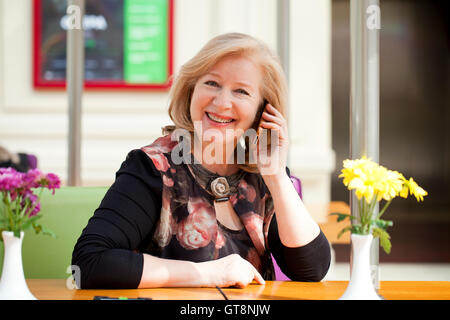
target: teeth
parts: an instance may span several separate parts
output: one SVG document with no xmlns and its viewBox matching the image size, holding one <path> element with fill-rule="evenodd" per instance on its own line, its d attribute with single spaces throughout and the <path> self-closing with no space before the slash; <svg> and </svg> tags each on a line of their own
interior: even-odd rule
<svg viewBox="0 0 450 320">
<path fill-rule="evenodd" d="M 221 118 L 216 117 L 208 113 L 206 113 L 209 118 L 217 122 L 224 123 L 229 123 L 233 121 L 233 119 L 229 120 L 225 120 Z"/>
</svg>

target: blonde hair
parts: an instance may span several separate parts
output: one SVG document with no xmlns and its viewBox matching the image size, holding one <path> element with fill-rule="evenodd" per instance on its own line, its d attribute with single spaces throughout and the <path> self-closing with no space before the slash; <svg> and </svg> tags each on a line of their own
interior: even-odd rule
<svg viewBox="0 0 450 320">
<path fill-rule="evenodd" d="M 178 128 L 186 129 L 190 132 L 192 138 L 194 133 L 194 126 L 190 114 L 190 105 L 193 92 L 198 79 L 204 75 L 217 63 L 223 58 L 230 56 L 241 56 L 252 59 L 260 66 L 262 74 L 261 96 L 277 109 L 285 116 L 287 100 L 287 83 L 285 75 L 279 59 L 265 43 L 251 36 L 240 33 L 226 33 L 213 38 L 192 58 L 183 65 L 174 79 L 169 94 L 170 99 L 168 112 L 171 119 L 175 125 L 167 126 L 163 128 L 163 134 L 167 134 Z M 256 165 L 248 163 L 248 144 L 246 150 L 246 163 L 238 165 L 242 169 L 249 172 L 258 172 Z M 270 144 L 270 135 L 268 141 Z"/>
</svg>

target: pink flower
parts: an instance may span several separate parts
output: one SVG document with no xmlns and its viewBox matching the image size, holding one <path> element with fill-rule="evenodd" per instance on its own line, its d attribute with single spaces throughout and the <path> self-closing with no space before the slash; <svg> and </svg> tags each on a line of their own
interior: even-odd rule
<svg viewBox="0 0 450 320">
<path fill-rule="evenodd" d="M 58 176 L 52 173 L 48 173 L 45 178 L 47 183 L 46 187 L 50 190 L 54 191 L 51 193 L 54 194 L 56 189 L 60 188 L 61 181 L 60 180 Z"/>
<path fill-rule="evenodd" d="M 222 248 L 225 245 L 226 239 L 220 231 L 218 231 L 215 243 L 215 247 L 217 250 Z"/>
<path fill-rule="evenodd" d="M 261 230 L 262 230 L 263 222 L 263 220 L 261 216 L 255 213 L 251 212 L 242 216 L 242 218 L 245 224 L 247 229 L 249 229 L 249 228 L 256 231 Z"/>
<path fill-rule="evenodd" d="M 29 170 L 27 173 L 18 172 L 12 168 L 0 168 L 0 193 L 3 199 L 4 204 L 7 208 L 7 211 L 13 213 L 14 217 L 8 220 L 7 230 L 16 230 L 17 227 L 22 231 L 30 227 L 32 224 L 25 224 L 26 220 L 37 215 L 40 211 L 40 204 L 39 197 L 33 193 L 33 189 L 40 188 L 47 188 L 55 193 L 55 189 L 60 188 L 60 180 L 58 176 L 52 173 L 44 174 L 38 169 Z M 21 229 L 25 225 L 25 229 Z"/>
<path fill-rule="evenodd" d="M 160 217 L 157 228 L 155 232 L 155 238 L 158 243 L 162 248 L 168 245 L 171 239 L 173 234 L 176 233 L 177 227 L 176 223 L 171 213 L 170 208 L 170 199 L 164 193 L 162 200 L 162 205 Z"/>
<path fill-rule="evenodd" d="M 241 192 L 240 199 L 248 198 L 248 201 L 252 202 L 255 200 L 256 196 L 256 192 L 255 188 L 251 185 L 249 185 L 243 178 L 239 184 L 239 189 L 241 189 L 242 194 Z"/>
<path fill-rule="evenodd" d="M 25 177 L 24 180 L 27 185 L 31 188 L 35 188 L 40 187 L 42 183 L 41 181 L 44 179 L 45 179 L 45 174 L 43 173 L 38 169 L 32 169 L 27 172 Z"/>
<path fill-rule="evenodd" d="M 165 135 L 167 136 L 160 137 L 157 139 L 151 144 L 140 149 L 142 150 L 146 153 L 150 155 L 161 153 L 169 153 L 178 142 L 176 141 L 172 141 L 171 136 L 172 135 Z"/>
<path fill-rule="evenodd" d="M 233 193 L 230 197 L 230 202 L 233 206 L 236 205 L 237 199 L 238 201 L 237 196 L 238 194 L 237 193 Z"/>
<path fill-rule="evenodd" d="M 20 193 L 16 191 L 18 190 L 16 189 L 12 189 L 14 190 L 9 191 L 9 195 L 10 195 L 11 202 L 16 200 L 19 195 L 20 197 Z M 6 194 L 8 194 L 8 192 L 3 193 Z"/>
<path fill-rule="evenodd" d="M 235 193 L 231 195 L 229 200 L 230 202 L 233 206 L 236 205 L 236 204 L 238 200 L 237 195 L 239 194 Z"/>
<path fill-rule="evenodd" d="M 177 239 L 182 247 L 191 250 L 207 246 L 215 236 L 217 238 L 217 224 L 215 216 L 214 208 L 200 198 L 194 198 L 196 199 L 189 198 L 188 207 L 189 216 L 178 225 Z"/>
<path fill-rule="evenodd" d="M 156 169 L 160 171 L 166 172 L 169 168 L 170 166 L 166 157 L 162 154 L 155 154 L 151 156 L 151 158 L 154 164 Z"/>
<path fill-rule="evenodd" d="M 60 188 L 61 182 L 58 176 L 53 173 L 49 173 L 45 174 L 38 169 L 33 169 L 28 171 L 24 177 L 22 187 L 26 189 L 44 187 L 50 190 L 52 190 L 52 194 L 54 194 L 56 189 Z"/>
<path fill-rule="evenodd" d="M 14 173 L 18 172 L 13 168 L 11 167 L 3 168 L 5 167 L 0 167 L 0 175 L 10 173 Z"/>
<path fill-rule="evenodd" d="M 173 179 L 169 178 L 164 174 L 162 176 L 163 183 L 168 187 L 172 187 L 174 184 L 174 183 Z"/>
<path fill-rule="evenodd" d="M 0 191 L 7 191 L 5 192 L 11 191 L 11 192 L 16 190 L 20 188 L 23 182 L 24 174 L 20 172 L 18 172 L 12 168 L 6 168 L 8 169 L 1 168 L 0 175 Z"/>
<path fill-rule="evenodd" d="M 31 217 L 37 215 L 38 212 L 39 214 L 40 208 L 40 204 L 39 199 L 34 193 L 29 190 L 25 193 L 25 194 L 22 200 L 21 205 L 22 209 L 26 207 L 27 207 L 25 214 L 26 216 Z"/>
<path fill-rule="evenodd" d="M 263 227 L 263 218 L 259 215 L 252 212 L 244 214 L 241 218 L 249 235 L 253 242 L 258 252 L 264 252 L 265 248 L 264 242 Z"/>
</svg>

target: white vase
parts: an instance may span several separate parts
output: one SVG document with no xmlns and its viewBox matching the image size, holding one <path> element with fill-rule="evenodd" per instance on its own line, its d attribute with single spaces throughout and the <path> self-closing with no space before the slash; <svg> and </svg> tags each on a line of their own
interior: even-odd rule
<svg viewBox="0 0 450 320">
<path fill-rule="evenodd" d="M 22 243 L 25 232 L 21 231 L 20 238 L 15 237 L 13 232 L 7 231 L 3 231 L 2 234 L 4 245 L 4 252 L 3 267 L 0 282 L 0 300 L 36 300 L 32 293 L 30 292 L 25 280 L 22 261 Z"/>
<path fill-rule="evenodd" d="M 341 296 L 340 300 L 381 300 L 381 297 L 377 293 L 374 287 L 371 275 L 370 262 L 370 250 L 373 237 L 372 235 L 365 235 L 351 234 L 351 240 L 353 253 L 352 258 L 352 270 L 350 280 L 345 293 Z"/>
</svg>

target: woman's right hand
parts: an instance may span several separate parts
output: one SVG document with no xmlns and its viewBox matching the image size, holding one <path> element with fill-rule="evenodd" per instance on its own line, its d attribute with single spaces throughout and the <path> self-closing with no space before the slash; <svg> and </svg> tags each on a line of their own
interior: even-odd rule
<svg viewBox="0 0 450 320">
<path fill-rule="evenodd" d="M 207 262 L 208 266 L 207 266 L 211 281 L 212 286 L 226 287 L 233 286 L 240 288 L 244 288 L 255 279 L 258 284 L 265 284 L 264 280 L 260 274 L 252 264 L 237 254 L 232 254 L 225 257 L 215 260 Z"/>
</svg>

